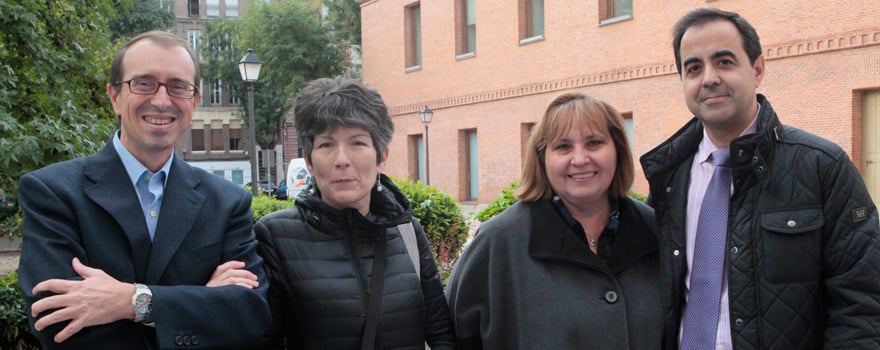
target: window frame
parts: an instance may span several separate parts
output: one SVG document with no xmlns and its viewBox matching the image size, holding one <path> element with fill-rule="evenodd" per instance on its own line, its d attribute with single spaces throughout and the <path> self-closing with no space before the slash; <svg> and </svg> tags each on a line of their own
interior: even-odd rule
<svg viewBox="0 0 880 350">
<path fill-rule="evenodd" d="M 620 22 L 633 19 L 633 15 L 634 11 L 633 7 L 632 0 L 605 0 L 600 2 L 600 18 L 599 25 L 606 25 Z M 615 5 L 618 4 L 622 6 L 627 4 L 621 4 L 621 2 L 628 2 L 629 7 L 627 12 L 629 13 L 617 14 L 615 10 Z"/>
<path fill-rule="evenodd" d="M 472 57 L 476 55 L 476 25 L 475 0 L 455 0 L 456 26 L 455 30 L 456 36 L 456 58 L 460 59 Z"/>
<path fill-rule="evenodd" d="M 522 45 L 544 40 L 545 29 L 544 0 L 518 0 L 519 24 L 519 43 Z"/>
<path fill-rule="evenodd" d="M 405 7 L 405 16 L 404 20 L 405 24 L 405 56 L 406 54 L 405 69 L 407 72 L 420 70 L 422 65 L 422 44 L 421 19 L 420 2 L 415 2 Z"/>
</svg>

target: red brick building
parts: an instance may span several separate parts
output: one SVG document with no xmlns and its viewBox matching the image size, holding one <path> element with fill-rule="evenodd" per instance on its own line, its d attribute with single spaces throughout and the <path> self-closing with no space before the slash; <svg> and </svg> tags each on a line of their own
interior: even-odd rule
<svg viewBox="0 0 880 350">
<path fill-rule="evenodd" d="M 753 24 L 760 35 L 766 61 L 766 74 L 758 91 L 766 95 L 784 123 L 824 136 L 845 149 L 862 172 L 877 199 L 876 188 L 880 148 L 876 126 L 880 117 L 880 15 L 880 2 L 867 0 L 827 1 L 694 0 L 684 1 L 632 0 L 567 1 L 519 0 L 460 0 L 438 1 L 398 0 L 361 0 L 364 82 L 378 89 L 391 109 L 396 128 L 386 173 L 397 177 L 424 180 L 424 128 L 418 113 L 426 104 L 434 113 L 428 129 L 429 169 L 430 184 L 451 193 L 460 201 L 489 202 L 506 186 L 519 177 L 525 141 L 532 126 L 552 99 L 567 91 L 580 90 L 607 101 L 623 113 L 630 128 L 635 157 L 642 155 L 680 128 L 691 116 L 685 105 L 671 45 L 673 23 L 690 9 L 708 6 L 738 12 Z M 647 184 L 637 161 L 635 190 L 646 194 Z"/>
</svg>

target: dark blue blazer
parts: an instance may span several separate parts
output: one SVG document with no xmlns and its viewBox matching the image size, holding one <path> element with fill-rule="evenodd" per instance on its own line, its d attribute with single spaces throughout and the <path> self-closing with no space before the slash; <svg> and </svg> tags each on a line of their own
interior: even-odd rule
<svg viewBox="0 0 880 350">
<path fill-rule="evenodd" d="M 225 349 L 244 349 L 257 342 L 271 321 L 265 295 L 268 285 L 252 228 L 251 196 L 241 188 L 221 178 L 189 165 L 175 156 L 170 169 L 154 240 L 151 242 L 136 192 L 113 145 L 109 143 L 94 155 L 58 163 L 24 175 L 20 180 L 20 204 L 24 211 L 23 241 L 19 271 L 19 282 L 28 304 L 28 315 L 32 303 L 45 295 L 32 295 L 31 290 L 39 282 L 53 278 L 80 279 L 71 267 L 72 258 L 77 257 L 88 266 L 100 269 L 122 282 L 147 284 L 152 289 L 154 328 L 127 320 L 86 328 L 59 345 L 51 339 L 66 323 L 56 325 L 35 333 L 46 349 Z M 245 261 L 248 269 L 259 276 L 260 287 L 253 290 L 239 286 L 205 287 L 216 266 L 231 260 Z"/>
</svg>

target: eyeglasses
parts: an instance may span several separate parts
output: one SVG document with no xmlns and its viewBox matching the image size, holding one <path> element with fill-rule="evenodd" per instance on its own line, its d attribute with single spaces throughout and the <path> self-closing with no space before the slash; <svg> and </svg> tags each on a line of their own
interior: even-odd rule
<svg viewBox="0 0 880 350">
<path fill-rule="evenodd" d="M 185 99 L 192 99 L 198 92 L 198 88 L 191 84 L 184 82 L 177 82 L 163 83 L 151 79 L 139 78 L 138 78 L 117 82 L 117 84 L 128 84 L 131 93 L 141 95 L 152 95 L 156 93 L 160 86 L 165 86 L 167 92 L 170 96 Z"/>
</svg>

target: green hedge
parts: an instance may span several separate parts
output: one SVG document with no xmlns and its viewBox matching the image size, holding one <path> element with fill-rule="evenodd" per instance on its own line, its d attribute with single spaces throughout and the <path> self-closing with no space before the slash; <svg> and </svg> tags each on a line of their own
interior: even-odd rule
<svg viewBox="0 0 880 350">
<path fill-rule="evenodd" d="M 40 345 L 37 339 L 28 331 L 30 330 L 23 297 L 18 285 L 17 273 L 13 272 L 0 278 L 0 349 L 29 350 L 36 349 L 40 349 Z"/>
<path fill-rule="evenodd" d="M 264 216 L 276 211 L 292 207 L 295 203 L 291 200 L 279 200 L 267 195 L 259 195 L 253 198 L 251 207 L 253 211 L 253 220 L 255 222 Z"/>
<path fill-rule="evenodd" d="M 435 187 L 425 185 L 420 182 L 415 183 L 392 178 L 393 182 L 398 186 L 411 203 L 414 215 L 420 222 L 433 249 L 436 261 L 440 272 L 441 280 L 445 282 L 452 270 L 455 261 L 458 257 L 464 244 L 468 238 L 469 230 L 467 219 L 461 212 L 459 205 L 452 196 L 439 190 Z"/>
</svg>

